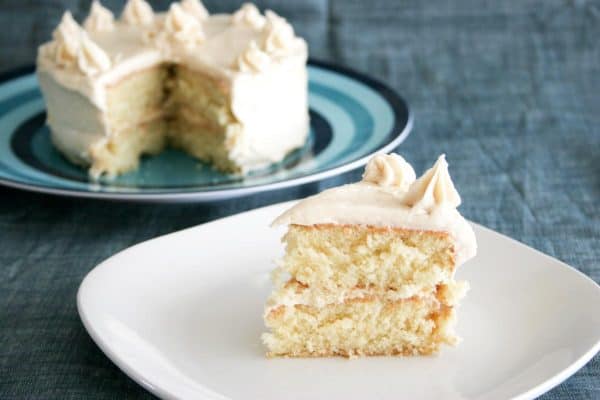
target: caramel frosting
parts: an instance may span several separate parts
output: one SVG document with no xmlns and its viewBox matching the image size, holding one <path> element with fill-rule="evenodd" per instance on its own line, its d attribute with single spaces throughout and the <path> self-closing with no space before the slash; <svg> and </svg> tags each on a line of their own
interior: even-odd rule
<svg viewBox="0 0 600 400">
<path fill-rule="evenodd" d="M 260 30 L 264 27 L 266 20 L 261 14 L 257 7 L 253 4 L 249 3 L 244 3 L 241 8 L 232 15 L 232 24 L 244 24 L 256 30 Z"/>
<path fill-rule="evenodd" d="M 111 65 L 111 62 L 107 54 L 85 34 L 82 34 L 79 48 L 80 50 L 78 56 L 78 67 L 85 75 L 94 76 L 109 69 Z"/>
<path fill-rule="evenodd" d="M 448 165 L 445 159 L 445 155 L 440 155 L 433 167 L 427 171 L 416 181 L 410 187 L 410 189 L 403 198 L 403 202 L 408 206 L 415 208 L 421 208 L 429 212 L 439 206 L 445 206 L 453 208 L 457 208 L 461 203 L 461 199 L 450 177 L 448 170 Z"/>
<path fill-rule="evenodd" d="M 92 32 L 97 32 L 110 31 L 114 29 L 114 16 L 112 12 L 106 8 L 101 5 L 97 0 L 93 0 L 89 15 L 84 22 L 83 26 L 87 31 Z"/>
<path fill-rule="evenodd" d="M 255 75 L 271 64 L 289 64 L 291 68 L 305 64 L 307 57 L 307 47 L 305 41 L 295 36 L 292 28 L 285 19 L 268 10 L 263 17 L 255 6 L 246 3 L 232 15 L 221 14 L 209 15 L 198 0 L 186 0 L 172 4 L 168 13 L 155 13 L 145 0 L 128 0 L 119 20 L 114 20 L 110 11 L 103 7 L 96 1 L 92 6 L 83 31 L 69 12 L 65 13 L 60 24 L 54 32 L 52 41 L 40 46 L 37 63 L 38 71 L 49 74 L 62 85 L 83 94 L 101 110 L 105 110 L 105 88 L 133 71 L 146 68 L 165 62 L 180 62 L 192 69 L 196 69 L 218 77 L 233 86 L 245 84 L 244 74 Z M 86 42 L 85 59 L 77 63 L 82 39 L 86 34 L 92 43 Z M 83 79 L 87 76 L 94 79 Z"/>
<path fill-rule="evenodd" d="M 397 290 L 380 289 L 371 287 L 367 288 L 361 288 L 357 287 L 349 289 L 340 289 L 334 292 L 323 290 L 311 290 L 293 281 L 288 282 L 275 282 L 278 289 L 274 291 L 268 299 L 265 308 L 265 315 L 268 315 L 272 310 L 282 306 L 293 307 L 299 304 L 307 305 L 320 308 L 333 304 L 339 304 L 349 300 L 358 299 L 366 299 L 375 297 L 381 301 L 389 302 L 393 302 L 414 297 L 419 297 L 422 299 L 431 299 L 435 298 L 435 301 L 440 301 L 449 306 L 456 306 L 462 298 L 464 298 L 470 287 L 468 283 L 464 281 L 453 282 L 446 284 L 439 294 L 439 299 L 426 290 L 416 290 L 412 288 L 404 288 Z"/>
<path fill-rule="evenodd" d="M 263 46 L 266 52 L 275 54 L 289 51 L 293 46 L 295 35 L 292 26 L 283 18 L 274 13 L 273 11 L 267 10 L 265 14 L 266 20 L 263 37 Z"/>
<path fill-rule="evenodd" d="M 109 69 L 111 65 L 111 61 L 107 54 L 101 49 L 75 21 L 68 11 L 63 16 L 61 22 L 53 34 L 54 40 L 51 46 L 47 48 L 45 54 L 56 64 L 57 68 L 88 76 L 95 76 Z"/>
<path fill-rule="evenodd" d="M 263 71 L 267 67 L 270 62 L 270 59 L 268 55 L 260 49 L 255 41 L 252 41 L 244 53 L 240 55 L 236 61 L 238 70 L 244 72 L 250 72 L 257 73 Z"/>
<path fill-rule="evenodd" d="M 203 21 L 209 17 L 209 12 L 199 0 L 182 0 L 180 4 L 183 11 L 195 18 L 199 21 Z"/>
<path fill-rule="evenodd" d="M 154 13 L 151 6 L 147 2 L 143 0 L 128 0 L 121 17 L 123 21 L 130 25 L 139 26 L 143 26 L 148 25 L 152 23 L 154 19 Z"/>
<path fill-rule="evenodd" d="M 63 16 L 60 23 L 53 33 L 54 40 L 53 45 L 47 53 L 50 58 L 53 58 L 53 60 L 59 68 L 71 68 L 77 64 L 77 58 L 79 51 L 79 38 L 81 35 L 80 28 L 73 18 L 70 12 L 66 12 Z"/>
<path fill-rule="evenodd" d="M 164 29 L 167 34 L 167 36 L 187 47 L 192 47 L 202 43 L 205 38 L 202 28 L 198 19 L 191 14 L 186 12 L 181 5 L 173 2 L 165 19 Z"/>
<path fill-rule="evenodd" d="M 418 179 L 414 180 L 414 173 L 404 165 L 405 161 L 398 155 L 381 156 L 377 155 L 369 161 L 362 181 L 326 190 L 316 195 L 306 198 L 284 213 L 273 222 L 274 226 L 294 224 L 308 226 L 318 224 L 343 224 L 393 227 L 416 230 L 441 231 L 451 234 L 455 241 L 456 263 L 460 265 L 475 256 L 477 247 L 475 236 L 472 227 L 456 209 L 460 203 L 460 199 L 450 178 L 444 156 L 440 157 L 433 167 Z M 409 185 L 411 179 L 415 181 Z"/>
<path fill-rule="evenodd" d="M 411 165 L 407 162 L 398 154 L 393 153 L 391 154 L 379 154 L 373 157 L 366 166 L 365 171 L 362 177 L 364 182 L 369 182 L 386 187 L 395 188 L 399 190 L 406 191 L 411 184 L 415 181 L 416 177 L 414 170 Z"/>
</svg>

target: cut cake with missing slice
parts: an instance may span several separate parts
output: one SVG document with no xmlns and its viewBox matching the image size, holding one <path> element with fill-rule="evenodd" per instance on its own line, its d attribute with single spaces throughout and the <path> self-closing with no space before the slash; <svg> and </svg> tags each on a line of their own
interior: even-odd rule
<svg viewBox="0 0 600 400">
<path fill-rule="evenodd" d="M 448 173 L 446 160 L 441 156 L 432 168 L 416 181 L 412 167 L 396 154 L 375 156 L 369 163 L 361 182 L 324 191 L 297 204 L 277 219 L 273 225 L 288 225 L 288 230 L 283 239 L 287 250 L 275 275 L 276 288 L 267 302 L 264 318 L 270 332 L 262 335 L 270 356 L 309 357 L 313 356 L 402 355 L 427 355 L 437 353 L 442 344 L 454 345 L 459 340 L 455 333 L 456 307 L 468 288 L 468 283 L 453 280 L 456 267 L 476 255 L 476 242 L 472 228 L 456 209 L 461 202 Z"/>
<path fill-rule="evenodd" d="M 39 46 L 37 61 L 37 76 L 47 107 L 47 120 L 53 144 L 69 161 L 87 167 L 91 178 L 112 177 L 137 169 L 141 156 L 158 154 L 166 147 L 177 148 L 223 172 L 243 175 L 281 161 L 291 152 L 304 146 L 309 132 L 307 56 L 307 43 L 295 34 L 293 27 L 282 17 L 267 9 L 263 15 L 255 5 L 247 3 L 231 14 L 210 14 L 199 0 L 183 0 L 172 3 L 167 12 L 154 12 L 146 0 L 128 0 L 119 19 L 97 1 L 93 2 L 88 16 L 82 26 L 67 11 L 53 33 L 52 40 Z"/>
</svg>

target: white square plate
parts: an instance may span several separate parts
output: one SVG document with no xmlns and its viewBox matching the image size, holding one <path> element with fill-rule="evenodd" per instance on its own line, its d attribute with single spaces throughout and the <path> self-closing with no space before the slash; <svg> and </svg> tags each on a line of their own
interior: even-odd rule
<svg viewBox="0 0 600 400">
<path fill-rule="evenodd" d="M 270 222 L 292 203 L 284 203 L 248 212 L 154 239 L 125 250 L 102 263 L 85 277 L 78 294 L 78 309 L 84 325 L 98 346 L 128 375 L 153 393 L 163 398 L 199 399 L 250 398 L 262 399 L 367 398 L 390 399 L 530 399 L 559 384 L 592 358 L 600 349 L 600 287 L 575 269 L 495 232 L 475 225 L 479 246 L 479 255 L 459 269 L 457 277 L 470 281 L 471 288 L 459 311 L 458 331 L 464 340 L 457 348 L 445 348 L 439 356 L 407 358 L 379 357 L 350 360 L 341 358 L 291 359 L 266 359 L 261 341 L 263 304 L 270 291 L 269 272 L 282 251 L 279 239 L 283 231 L 269 228 Z"/>
</svg>

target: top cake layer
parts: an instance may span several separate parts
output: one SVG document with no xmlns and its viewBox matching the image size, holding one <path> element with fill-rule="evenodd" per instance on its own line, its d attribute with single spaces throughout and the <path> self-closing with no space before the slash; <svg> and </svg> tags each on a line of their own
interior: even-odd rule
<svg viewBox="0 0 600 400">
<path fill-rule="evenodd" d="M 389 227 L 413 230 L 443 232 L 450 234 L 454 241 L 455 265 L 460 265 L 474 256 L 477 248 L 474 232 L 469 224 L 456 209 L 461 201 L 448 172 L 448 166 L 444 156 L 440 156 L 435 164 L 417 180 L 413 168 L 397 154 L 374 156 L 367 166 L 361 182 L 330 189 L 302 201 L 276 219 L 272 225 L 299 225 L 308 226 L 328 224 L 341 225 L 360 225 L 378 227 Z"/>
<path fill-rule="evenodd" d="M 116 83 L 132 72 L 166 62 L 184 64 L 190 68 L 211 74 L 232 86 L 248 84 L 248 76 L 288 63 L 292 66 L 305 64 L 307 57 L 307 46 L 304 40 L 295 36 L 293 29 L 287 21 L 271 11 L 267 11 L 264 16 L 252 4 L 246 4 L 233 14 L 220 14 L 210 15 L 198 0 L 184 0 L 178 3 L 173 3 L 167 13 L 154 13 L 149 4 L 143 0 L 129 0 L 119 20 L 115 19 L 109 10 L 94 2 L 82 29 L 67 11 L 53 35 L 53 40 L 39 47 L 37 64 L 38 69 L 51 75 L 64 86 L 84 94 L 101 110 L 107 109 L 106 87 Z M 242 105 L 233 100 L 233 110 L 243 115 Z M 256 102 L 260 101 L 260 92 L 256 92 Z"/>
</svg>

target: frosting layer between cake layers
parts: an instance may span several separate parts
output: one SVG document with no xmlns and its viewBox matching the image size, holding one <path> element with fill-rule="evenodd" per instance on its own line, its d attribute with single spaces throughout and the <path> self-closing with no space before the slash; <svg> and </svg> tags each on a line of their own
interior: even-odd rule
<svg viewBox="0 0 600 400">
<path fill-rule="evenodd" d="M 105 117 L 109 106 L 107 92 L 135 72 L 164 65 L 181 65 L 215 79 L 228 95 L 231 112 L 244 129 L 230 155 L 243 171 L 281 160 L 292 149 L 303 145 L 308 131 L 307 80 L 306 64 L 307 46 L 304 40 L 296 36 L 287 21 L 269 10 L 263 15 L 252 5 L 246 4 L 235 13 L 209 15 L 198 0 L 185 0 L 173 4 L 167 13 L 155 13 L 144 0 L 129 0 L 120 19 L 114 19 L 111 12 L 94 2 L 84 30 L 67 12 L 54 33 L 53 40 L 40 46 L 37 59 L 38 77 L 48 105 L 48 121 L 56 144 L 70 158 L 85 164 L 90 163 L 90 148 L 116 134 Z"/>
<path fill-rule="evenodd" d="M 464 281 L 447 283 L 439 286 L 434 293 L 423 292 L 407 295 L 404 291 L 375 288 L 362 288 L 340 289 L 336 291 L 318 290 L 303 285 L 292 279 L 285 283 L 268 298 L 265 308 L 265 315 L 282 306 L 291 307 L 298 305 L 305 305 L 319 308 L 331 304 L 340 304 L 349 301 L 364 301 L 375 300 L 383 302 L 398 302 L 402 300 L 434 297 L 447 306 L 455 306 L 465 295 L 469 289 L 469 284 Z"/>
</svg>

